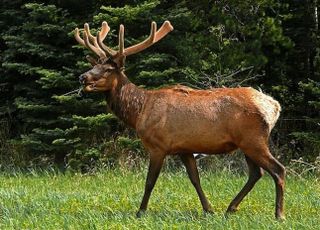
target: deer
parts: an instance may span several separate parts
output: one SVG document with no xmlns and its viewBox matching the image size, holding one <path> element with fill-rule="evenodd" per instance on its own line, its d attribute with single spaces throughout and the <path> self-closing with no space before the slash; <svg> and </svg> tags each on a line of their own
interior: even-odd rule
<svg viewBox="0 0 320 230">
<path fill-rule="evenodd" d="M 280 115 L 281 107 L 278 101 L 267 95 L 250 87 L 197 89 L 181 85 L 150 90 L 139 87 L 132 83 L 126 75 L 124 68 L 126 57 L 141 52 L 159 41 L 172 31 L 173 27 L 169 21 L 165 21 L 158 30 L 156 23 L 152 21 L 150 35 L 140 43 L 124 48 L 124 25 L 120 25 L 118 37 L 118 50 L 112 49 L 103 42 L 110 30 L 108 23 L 103 21 L 100 29 L 94 37 L 91 33 L 88 23 L 85 23 L 82 38 L 78 28 L 75 29 L 74 35 L 77 42 L 97 55 L 97 59 L 89 56 L 86 57 L 92 65 L 92 69 L 80 75 L 79 80 L 82 84 L 84 92 L 100 92 L 104 94 L 110 110 L 127 125 L 135 130 L 150 158 L 143 197 L 136 216 L 141 217 L 147 209 L 149 199 L 167 155 L 178 155 L 181 159 L 189 178 L 197 193 L 203 209 L 207 213 L 213 213 L 213 210 L 202 189 L 196 160 L 193 153 L 201 153 L 209 155 L 231 153 L 238 149 L 243 152 L 248 168 L 248 179 L 244 186 L 231 202 L 226 211 L 226 215 L 237 211 L 240 203 L 263 175 L 266 170 L 273 178 L 275 185 L 275 217 L 280 220 L 284 219 L 284 195 L 285 167 L 270 153 L 269 142 L 270 134 Z"/>
</svg>

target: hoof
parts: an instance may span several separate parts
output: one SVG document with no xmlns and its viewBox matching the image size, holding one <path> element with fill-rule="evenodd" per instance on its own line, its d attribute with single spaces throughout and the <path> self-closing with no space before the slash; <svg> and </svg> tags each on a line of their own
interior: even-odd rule
<svg viewBox="0 0 320 230">
<path fill-rule="evenodd" d="M 239 209 L 236 207 L 228 207 L 228 208 L 225 213 L 224 216 L 227 220 L 229 216 L 234 213 L 238 211 Z"/>
<path fill-rule="evenodd" d="M 227 215 L 229 213 L 233 213 L 238 211 L 240 209 L 237 207 L 229 206 L 227 210 L 226 211 Z"/>
<path fill-rule="evenodd" d="M 278 214 L 280 215 L 276 215 L 276 219 L 281 222 L 284 221 L 285 221 L 285 216 L 282 214 Z"/>
<path fill-rule="evenodd" d="M 204 210 L 205 215 L 206 214 L 214 214 L 214 211 L 210 208 L 206 210 Z"/>
<path fill-rule="evenodd" d="M 203 212 L 203 215 L 204 217 L 215 214 L 213 210 L 211 208 L 206 210 L 204 208 Z"/>
<path fill-rule="evenodd" d="M 140 218 L 145 214 L 145 210 L 140 210 L 136 213 L 136 217 L 139 218 Z"/>
</svg>

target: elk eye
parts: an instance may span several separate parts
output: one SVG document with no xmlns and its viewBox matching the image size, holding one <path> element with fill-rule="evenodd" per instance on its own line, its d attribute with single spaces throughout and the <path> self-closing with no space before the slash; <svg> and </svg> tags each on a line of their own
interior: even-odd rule
<svg viewBox="0 0 320 230">
<path fill-rule="evenodd" d="M 96 81 L 98 81 L 100 78 L 100 76 L 93 76 L 93 80 Z"/>
<path fill-rule="evenodd" d="M 116 68 L 112 67 L 107 67 L 105 70 L 105 71 L 110 72 L 114 70 Z"/>
</svg>

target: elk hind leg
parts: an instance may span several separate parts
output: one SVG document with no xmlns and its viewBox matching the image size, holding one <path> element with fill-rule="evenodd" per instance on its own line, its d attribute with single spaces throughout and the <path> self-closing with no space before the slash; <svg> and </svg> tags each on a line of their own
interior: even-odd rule
<svg viewBox="0 0 320 230">
<path fill-rule="evenodd" d="M 246 156 L 245 155 L 246 161 L 248 166 L 249 174 L 248 180 L 244 186 L 241 190 L 231 202 L 226 212 L 229 213 L 237 211 L 239 205 L 244 198 L 252 189 L 258 180 L 262 177 L 263 173 L 263 169 L 255 164 L 251 159 Z"/>
<path fill-rule="evenodd" d="M 244 148 L 242 149 L 249 158 L 257 165 L 261 167 L 267 171 L 272 177 L 274 181 L 276 190 L 275 215 L 278 220 L 279 219 L 284 219 L 284 212 L 283 208 L 284 204 L 284 190 L 285 174 L 285 170 L 284 166 L 273 157 L 268 148 L 267 145 L 264 145 L 259 147 L 246 149 Z"/>
</svg>

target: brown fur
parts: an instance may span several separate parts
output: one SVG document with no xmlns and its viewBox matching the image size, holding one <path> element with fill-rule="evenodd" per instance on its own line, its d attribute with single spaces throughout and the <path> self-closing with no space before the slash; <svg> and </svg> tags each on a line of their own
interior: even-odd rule
<svg viewBox="0 0 320 230">
<path fill-rule="evenodd" d="M 268 140 L 271 130 L 279 115 L 281 109 L 278 103 L 270 97 L 251 88 L 222 88 L 206 90 L 197 90 L 184 86 L 178 85 L 156 90 L 145 90 L 136 86 L 129 81 L 123 72 L 114 71 L 105 78 L 99 78 L 95 84 L 99 90 L 105 92 L 108 104 L 112 111 L 122 120 L 136 130 L 150 156 L 150 164 L 145 193 L 138 216 L 146 209 L 150 194 L 166 155 L 178 154 L 186 166 L 190 178 L 199 193 L 199 197 L 205 211 L 211 211 L 211 207 L 200 186 L 193 153 L 219 154 L 231 152 L 239 148 L 244 151 L 249 167 L 249 180 L 243 189 L 231 203 L 227 211 L 231 212 L 235 211 L 241 201 L 261 176 L 264 168 L 275 178 L 277 190 L 276 214 L 277 218 L 283 218 L 283 207 L 284 168 L 270 153 L 268 147 Z M 86 78 L 87 86 L 87 91 L 93 91 L 90 86 L 96 77 L 89 71 Z M 268 116 L 262 112 L 266 110 L 270 111 Z M 269 106 L 263 109 L 262 106 Z"/>
<path fill-rule="evenodd" d="M 224 88 L 205 90 L 197 90 L 179 85 L 156 90 L 145 90 L 137 87 L 128 80 L 123 71 L 123 67 L 126 56 L 141 51 L 160 39 L 173 29 L 168 21 L 157 31 L 153 22 L 151 34 L 147 40 L 124 50 L 123 25 L 120 30 L 120 49 L 118 53 L 105 47 L 98 36 L 99 47 L 96 42 L 97 38 L 93 37 L 94 47 L 87 38 L 83 41 L 77 32 L 76 39 L 101 56 L 101 60 L 89 71 L 80 76 L 80 80 L 85 84 L 84 90 L 88 92 L 99 91 L 105 93 L 108 104 L 112 111 L 122 120 L 136 130 L 150 156 L 150 163 L 143 198 L 137 216 L 139 217 L 147 208 L 148 202 L 166 156 L 172 154 L 178 154 L 185 166 L 190 179 L 197 192 L 204 211 L 212 212 L 211 206 L 203 192 L 200 184 L 200 180 L 193 153 L 219 154 L 231 152 L 239 148 L 243 151 L 248 165 L 249 175 L 248 181 L 230 204 L 227 210 L 228 213 L 236 211 L 240 203 L 261 177 L 265 169 L 273 177 L 276 187 L 276 201 L 275 216 L 280 219 L 284 218 L 283 209 L 283 200 L 285 169 L 270 153 L 268 145 L 269 135 L 279 116 L 281 108 L 278 102 L 269 96 L 250 88 Z M 103 22 L 104 36 L 110 28 Z M 104 58 L 108 53 L 111 58 Z M 88 26 L 84 26 L 88 33 Z"/>
</svg>

